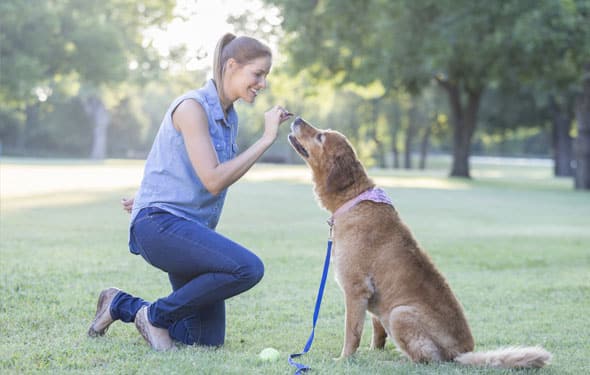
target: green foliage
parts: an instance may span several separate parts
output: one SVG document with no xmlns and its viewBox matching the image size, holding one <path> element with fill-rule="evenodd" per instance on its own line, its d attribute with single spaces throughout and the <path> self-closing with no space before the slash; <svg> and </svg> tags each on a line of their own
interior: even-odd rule
<svg viewBox="0 0 590 375">
<path fill-rule="evenodd" d="M 92 140 L 92 127 L 87 120 L 78 98 L 58 98 L 53 96 L 44 107 L 47 111 L 42 114 L 40 121 L 44 126 L 37 128 L 35 136 L 30 135 L 29 140 L 29 145 L 32 150 L 31 154 L 36 155 L 70 156 L 75 155 L 79 157 L 84 157 L 88 155 Z"/>
<path fill-rule="evenodd" d="M 548 137 L 547 125 L 551 101 L 570 111 L 582 77 L 580 66 L 590 58 L 589 2 L 585 0 L 513 0 L 500 2 L 435 0 L 328 0 L 310 1 L 266 0 L 267 8 L 231 17 L 232 24 L 247 33 L 271 42 L 280 41 L 280 53 L 276 56 L 268 90 L 253 107 L 239 104 L 242 150 L 260 136 L 263 112 L 277 102 L 321 126 L 341 130 L 351 138 L 367 163 L 381 163 L 393 149 L 415 148 L 428 130 L 432 132 L 431 142 L 434 150 L 450 150 L 454 118 L 442 92 L 433 88 L 433 78 L 458 85 L 461 103 L 466 104 L 465 89 L 485 89 L 475 142 L 477 148 L 499 134 L 509 138 L 520 127 L 536 127 L 540 138 Z M 168 73 L 165 67 L 184 63 L 182 48 L 161 57 L 143 37 L 145 27 L 156 27 L 171 21 L 174 0 L 162 0 L 52 1 L 8 0 L 0 2 L 0 134 L 5 152 L 62 155 L 69 152 L 77 156 L 88 154 L 89 125 L 75 106 L 89 96 L 100 97 L 111 115 L 109 151 L 114 156 L 145 156 L 166 107 L 172 98 L 202 83 L 205 72 Z M 283 136 L 267 155 L 268 159 L 297 162 Z M 409 118 L 414 117 L 416 130 L 409 126 Z M 39 115 L 27 119 L 27 111 Z M 70 141 L 70 145 L 59 144 L 61 139 Z M 433 121 L 440 116 L 447 121 Z"/>
<path fill-rule="evenodd" d="M 519 69 L 520 77 L 534 82 L 535 86 L 547 90 L 553 90 L 557 89 L 566 90 L 578 86 L 581 81 L 581 67 L 590 60 L 590 3 L 586 0 L 568 0 L 558 1 L 545 0 L 535 2 L 534 7 L 515 20 L 513 37 L 519 49 L 520 64 L 515 65 L 514 69 Z"/>
<path fill-rule="evenodd" d="M 141 78 L 158 65 L 150 61 L 151 51 L 142 45 L 143 37 L 141 33 L 146 27 L 161 24 L 170 18 L 173 4 L 173 0 L 148 0 L 140 3 L 130 0 L 85 1 L 69 0 L 36 1 L 32 0 L 5 0 L 0 5 L 0 100 L 3 110 L 26 114 L 19 126 L 18 147 L 27 147 L 26 151 L 31 152 L 37 141 L 28 137 L 39 130 L 30 127 L 44 127 L 38 123 L 39 117 L 30 119 L 31 107 L 42 116 L 53 111 L 47 101 L 53 94 L 67 106 L 68 96 L 94 94 L 100 87 L 111 86 L 133 78 L 127 66 L 131 60 L 143 62 L 135 73 Z M 80 124 L 74 121 L 55 128 L 51 138 L 68 139 L 68 128 Z M 10 126 L 3 122 L 0 126 L 0 133 L 10 132 L 2 128 Z M 51 139 L 46 146 L 51 148 Z M 11 116 L 15 119 L 24 116 Z M 79 137 L 86 135 L 80 132 Z M 54 151 L 60 153 L 60 148 Z"/>
<path fill-rule="evenodd" d="M 291 374 L 286 355 L 301 350 L 308 336 L 327 238 L 326 212 L 316 206 L 307 168 L 258 165 L 229 192 L 219 231 L 256 252 L 265 263 L 265 276 L 257 287 L 228 301 L 226 345 L 216 350 L 181 346 L 177 351 L 159 354 L 149 349 L 132 324 L 115 323 L 103 338 L 89 339 L 85 333 L 94 314 L 99 290 L 114 285 L 151 300 L 171 292 L 166 275 L 127 251 L 128 215 L 122 212 L 118 200 L 136 190 L 143 163 L 112 161 L 100 163 L 3 159 L 0 169 L 2 188 L 0 272 L 0 372 L 4 374 L 37 373 L 130 373 Z M 584 374 L 590 371 L 587 359 L 590 332 L 586 313 L 590 308 L 588 213 L 590 208 L 588 194 L 570 191 L 570 182 L 553 178 L 550 167 L 473 164 L 477 182 L 442 178 L 449 162 L 442 160 L 438 169 L 425 173 L 373 170 L 370 175 L 388 191 L 401 215 L 447 279 L 463 305 L 474 334 L 477 351 L 509 345 L 542 345 L 554 354 L 554 361 L 542 374 Z M 342 294 L 334 280 L 331 270 L 312 349 L 303 359 L 317 374 L 514 374 L 522 371 L 465 368 L 455 364 L 411 364 L 397 353 L 390 342 L 383 351 L 369 351 L 370 324 L 367 320 L 359 353 L 350 361 L 334 362 L 342 346 L 344 308 Z M 260 362 L 256 356 L 264 347 L 275 347 L 282 353 L 280 362 Z"/>
<path fill-rule="evenodd" d="M 468 88 L 474 89 L 486 86 L 491 79 L 501 79 L 509 68 L 518 63 L 518 45 L 513 45 L 513 21 L 532 8 L 534 1 L 520 1 L 504 2 L 501 7 L 497 3 L 465 1 L 333 1 L 327 0 L 302 4 L 288 1 L 268 1 L 278 4 L 284 12 L 283 28 L 290 33 L 285 45 L 297 70 L 306 67 L 325 77 L 342 73 L 342 81 L 366 84 L 378 78 L 388 90 L 400 83 L 412 92 L 420 90 L 436 75 L 452 81 L 459 81 Z"/>
<path fill-rule="evenodd" d="M 585 0 L 555 1 L 516 0 L 497 2 L 461 0 L 409 0 L 387 1 L 383 0 L 347 1 L 326 0 L 307 2 L 295 2 L 283 0 L 266 0 L 281 9 L 284 16 L 283 27 L 286 31 L 283 46 L 289 55 L 292 71 L 307 70 L 317 78 L 342 85 L 352 82 L 364 86 L 378 79 L 388 92 L 395 91 L 401 87 L 415 96 L 429 86 L 434 78 L 445 88 L 452 103 L 450 111 L 455 153 L 467 165 L 466 158 L 476 124 L 480 95 L 489 88 L 509 87 L 517 92 L 526 84 L 535 93 L 534 102 L 548 102 L 548 98 L 571 98 L 571 88 L 579 89 L 582 67 L 590 58 L 590 35 L 589 2 Z M 499 101 L 481 103 L 487 107 L 486 129 L 492 133 L 530 124 L 542 128 L 545 121 L 538 119 L 546 108 L 534 106 L 536 116 L 524 116 L 523 111 L 512 112 L 513 105 L 506 100 L 503 108 L 493 107 Z"/>
<path fill-rule="evenodd" d="M 125 0 L 95 1 L 54 0 L 41 2 L 29 0 L 10 0 L 2 2 L 0 10 L 0 23 L 2 27 L 2 41 L 1 45 L 2 65 L 0 99 L 16 98 L 12 100 L 32 100 L 31 96 L 35 87 L 44 85 L 59 86 L 59 77 L 70 77 L 74 73 L 73 79 L 95 85 L 117 81 L 126 78 L 128 60 L 133 56 L 143 52 L 141 31 L 144 27 L 162 22 L 170 17 L 172 1 L 166 0 L 156 0 L 145 1 L 139 6 L 135 1 Z"/>
</svg>

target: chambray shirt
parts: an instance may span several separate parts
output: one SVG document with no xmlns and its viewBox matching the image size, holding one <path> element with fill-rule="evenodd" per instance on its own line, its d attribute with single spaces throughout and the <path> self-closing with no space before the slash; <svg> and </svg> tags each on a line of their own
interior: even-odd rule
<svg viewBox="0 0 590 375">
<path fill-rule="evenodd" d="M 229 108 L 227 119 L 224 115 L 213 79 L 209 80 L 201 89 L 191 91 L 175 99 L 167 110 L 146 161 L 143 179 L 139 190 L 136 194 L 131 216 L 131 225 L 141 209 L 147 207 L 156 207 L 182 218 L 199 223 L 212 229 L 216 228 L 223 206 L 227 189 L 215 196 L 208 192 L 197 175 L 190 161 L 182 135 L 173 125 L 172 114 L 181 102 L 188 99 L 193 99 L 200 103 L 207 114 L 209 133 L 219 160 L 222 163 L 231 159 L 237 154 L 238 148 L 236 142 L 238 127 L 238 118 L 233 106 Z"/>
</svg>

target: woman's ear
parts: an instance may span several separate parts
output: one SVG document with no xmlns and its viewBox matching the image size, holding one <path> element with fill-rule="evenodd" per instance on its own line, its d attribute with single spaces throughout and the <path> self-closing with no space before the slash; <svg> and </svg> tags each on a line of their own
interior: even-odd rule
<svg viewBox="0 0 590 375">
<path fill-rule="evenodd" d="M 234 58 L 230 58 L 226 61 L 226 65 L 224 69 L 234 71 L 237 66 L 238 65 L 236 60 Z"/>
</svg>

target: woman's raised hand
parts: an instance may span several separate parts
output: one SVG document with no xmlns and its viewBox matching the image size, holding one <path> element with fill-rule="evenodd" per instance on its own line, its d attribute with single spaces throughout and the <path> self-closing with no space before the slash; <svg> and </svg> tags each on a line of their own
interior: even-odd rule
<svg viewBox="0 0 590 375">
<path fill-rule="evenodd" d="M 294 115 L 281 106 L 277 105 L 268 110 L 265 114 L 265 128 L 263 137 L 274 143 L 278 135 L 278 129 L 280 124 L 288 119 Z"/>
</svg>

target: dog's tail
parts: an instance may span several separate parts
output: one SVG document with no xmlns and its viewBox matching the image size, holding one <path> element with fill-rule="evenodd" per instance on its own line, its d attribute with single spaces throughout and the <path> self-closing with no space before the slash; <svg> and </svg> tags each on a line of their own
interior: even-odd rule
<svg viewBox="0 0 590 375">
<path fill-rule="evenodd" d="M 550 363 L 552 356 L 550 352 L 539 346 L 533 347 L 509 347 L 483 352 L 469 352 L 461 354 L 453 360 L 459 363 L 465 365 L 483 366 L 501 368 L 541 368 Z"/>
</svg>

